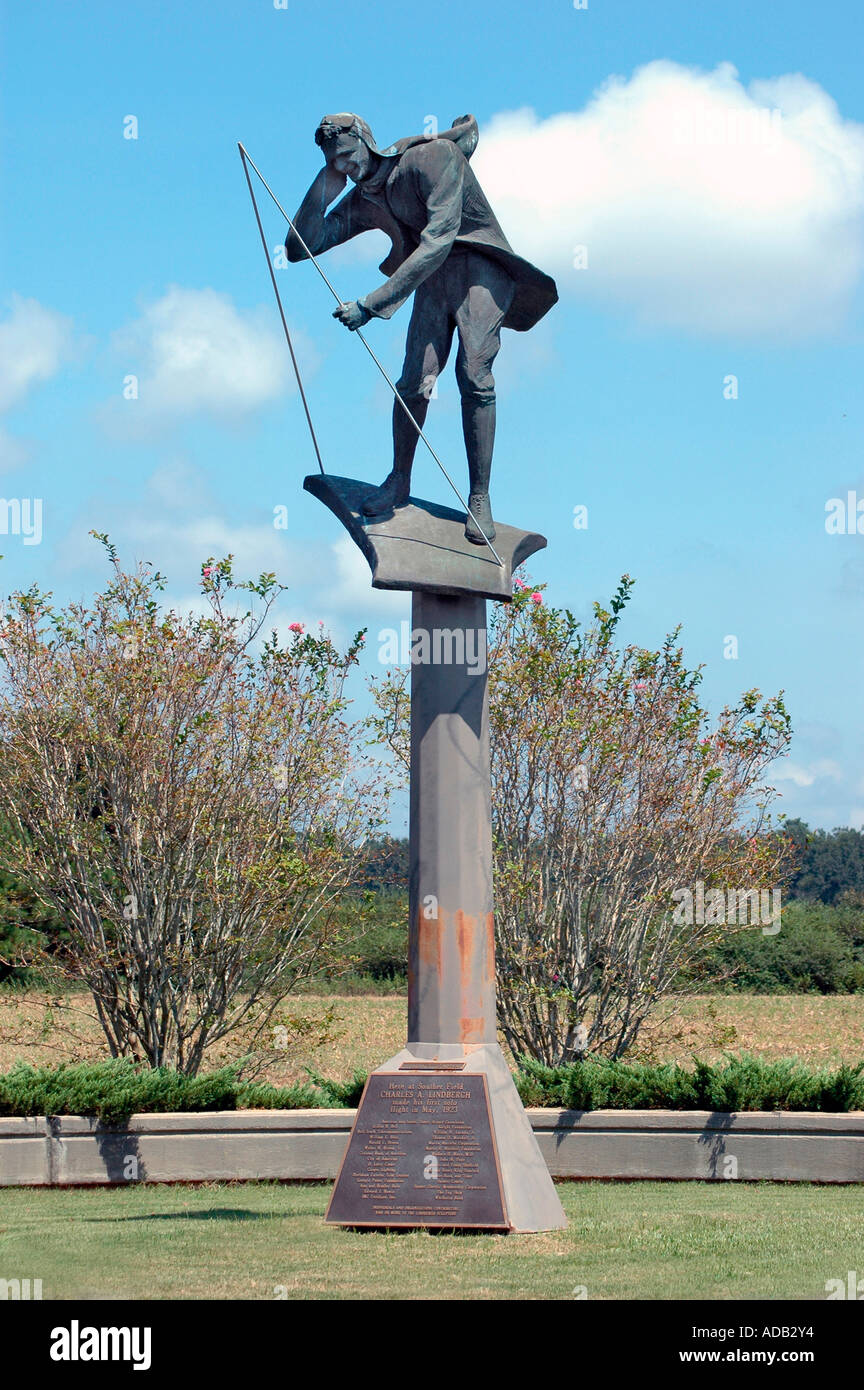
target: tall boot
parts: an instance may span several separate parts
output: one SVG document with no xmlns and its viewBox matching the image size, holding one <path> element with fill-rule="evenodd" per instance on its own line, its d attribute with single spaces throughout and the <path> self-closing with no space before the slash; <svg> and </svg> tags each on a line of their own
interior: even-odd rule
<svg viewBox="0 0 864 1390">
<path fill-rule="evenodd" d="M 380 516 L 406 504 L 409 500 L 411 474 L 419 435 L 414 425 L 408 418 L 401 404 L 396 400 L 393 409 L 393 446 L 394 460 L 393 467 L 382 485 L 376 489 L 363 504 L 363 513 L 368 516 Z M 428 399 L 423 395 L 416 397 L 404 398 L 416 422 L 422 429 L 428 409 Z"/>
<path fill-rule="evenodd" d="M 469 473 L 469 514 L 466 518 L 465 536 L 468 540 L 481 545 L 495 539 L 495 529 L 489 497 L 489 488 L 496 422 L 496 400 L 480 401 L 470 397 L 462 397 L 462 418 Z"/>
</svg>

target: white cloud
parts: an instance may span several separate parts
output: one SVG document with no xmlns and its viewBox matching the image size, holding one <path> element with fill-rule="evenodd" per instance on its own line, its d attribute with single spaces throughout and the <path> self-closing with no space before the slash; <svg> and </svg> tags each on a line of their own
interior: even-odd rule
<svg viewBox="0 0 864 1390">
<path fill-rule="evenodd" d="M 829 759 L 817 759 L 808 765 L 801 764 L 790 761 L 783 764 L 778 771 L 774 772 L 771 779 L 776 782 L 789 781 L 799 788 L 810 787 L 819 780 L 829 779 L 835 782 L 842 782 L 844 778 L 843 770 L 836 761 Z"/>
<path fill-rule="evenodd" d="M 813 785 L 815 778 L 806 768 L 794 763 L 789 763 L 784 767 L 774 772 L 772 779 L 775 783 L 789 781 L 798 787 L 808 787 Z"/>
<path fill-rule="evenodd" d="M 134 502 L 100 502 L 98 527 L 109 535 L 126 569 L 145 561 L 165 576 L 167 587 L 161 601 L 181 612 L 204 613 L 208 608 L 197 588 L 202 563 L 211 556 L 218 560 L 232 554 L 234 580 L 256 579 L 262 572 L 273 572 L 286 590 L 273 609 L 272 623 L 287 641 L 289 622 L 300 620 L 308 631 L 317 631 L 319 621 L 337 644 L 343 646 L 360 627 L 369 627 L 370 643 L 379 629 L 411 616 L 409 594 L 372 589 L 368 562 L 347 534 L 332 539 L 299 539 L 274 526 L 272 517 L 237 519 L 225 515 L 205 473 L 193 466 L 181 452 L 158 466 L 144 482 L 142 492 Z M 67 573 L 84 570 L 104 570 L 99 549 L 88 532 L 94 509 L 88 499 L 58 548 L 58 558 Z M 241 593 L 236 602 L 243 609 L 257 602 Z"/>
<path fill-rule="evenodd" d="M 209 554 L 217 558 L 232 552 L 235 579 L 256 578 L 261 571 L 271 570 L 287 590 L 278 600 L 267 628 L 276 627 L 282 642 L 290 641 L 289 622 L 300 621 L 308 632 L 326 631 L 338 646 L 346 644 L 357 630 L 368 627 L 367 647 L 376 652 L 378 629 L 396 626 L 401 619 L 410 617 L 410 597 L 406 593 L 372 589 L 369 565 L 352 540 L 345 535 L 330 543 L 295 542 L 282 532 L 263 526 L 235 526 L 215 516 L 174 526 L 159 524 L 133 527 L 130 537 L 135 553 L 164 555 L 166 559 L 157 567 L 166 569 L 169 580 L 182 578 L 184 582 Z M 170 603 L 181 611 L 205 611 L 200 595 L 196 604 L 185 598 L 171 598 Z M 142 549 L 142 537 L 149 534 L 149 545 Z"/>
<path fill-rule="evenodd" d="M 582 111 L 561 113 L 542 121 L 529 109 L 499 114 L 483 132 L 473 164 L 514 248 L 557 276 L 561 291 L 625 310 L 645 324 L 671 326 L 708 334 L 803 335 L 828 331 L 839 324 L 864 264 L 864 127 L 842 118 L 831 96 L 799 73 L 742 85 L 731 63 L 707 73 L 662 60 L 637 69 L 630 78 L 610 77 Z M 588 269 L 574 269 L 574 249 L 587 246 Z"/>
<path fill-rule="evenodd" d="M 146 481 L 147 497 L 144 504 L 152 515 L 164 512 L 175 515 L 179 509 L 200 507 L 208 494 L 209 483 L 205 473 L 191 462 L 188 456 L 182 453 L 176 453 L 156 468 Z"/>
<path fill-rule="evenodd" d="M 396 626 L 401 619 L 410 617 L 410 596 L 404 592 L 372 589 L 370 568 L 364 556 L 348 535 L 342 535 L 332 542 L 306 543 L 289 551 L 290 542 L 283 540 L 282 544 L 286 549 L 281 567 L 277 571 L 279 579 L 289 587 L 280 602 L 280 620 L 277 625 L 283 641 L 288 639 L 287 623 L 299 620 L 307 631 L 317 632 L 320 624 L 337 645 L 345 645 L 359 628 L 368 628 L 367 649 L 377 650 L 376 635 L 381 628 Z M 290 563 L 285 560 L 288 553 L 292 555 Z"/>
<path fill-rule="evenodd" d="M 33 386 L 54 376 L 64 361 L 72 355 L 72 325 L 69 319 L 34 300 L 12 295 L 10 316 L 0 324 L 0 411 L 5 411 L 18 404 Z"/>
<path fill-rule="evenodd" d="M 251 311 L 238 310 L 229 296 L 211 289 L 195 290 L 172 285 L 160 299 L 146 307 L 140 318 L 115 335 L 114 348 L 124 360 L 124 374 L 137 376 L 137 399 L 126 399 L 111 406 L 112 417 L 128 424 L 205 413 L 224 418 L 239 418 L 280 397 L 294 385 L 287 345 L 274 323 L 275 311 L 269 307 Z M 292 331 L 295 349 L 307 374 L 317 366 L 317 358 L 305 336 Z"/>
<path fill-rule="evenodd" d="M 320 620 L 337 641 L 344 641 L 360 627 L 367 625 L 372 632 L 411 614 L 408 594 L 372 589 L 368 563 L 348 536 L 340 536 L 334 542 L 296 540 L 267 522 L 238 522 L 225 518 L 207 495 L 206 483 L 202 478 L 197 509 L 188 490 L 196 486 L 196 471 L 180 467 L 175 470 L 160 468 L 148 479 L 144 499 L 133 508 L 119 504 L 102 512 L 100 524 L 118 549 L 124 566 L 146 561 L 165 576 L 168 584 L 164 602 L 183 611 L 204 611 L 200 594 L 190 599 L 204 560 L 233 555 L 233 575 L 238 582 L 272 571 L 287 590 L 278 603 L 277 627 L 297 619 L 313 631 Z M 82 518 L 74 522 L 61 545 L 58 553 L 67 571 L 89 569 L 99 562 L 98 550 Z"/>
<path fill-rule="evenodd" d="M 371 573 L 367 560 L 351 538 L 344 534 L 328 547 L 328 562 L 322 568 L 331 578 L 331 582 L 321 591 L 321 608 L 341 614 L 364 614 L 363 621 L 371 625 L 379 619 L 408 616 L 408 596 L 402 591 L 371 589 Z"/>
<path fill-rule="evenodd" d="M 154 516 L 139 516 L 128 521 L 122 538 L 124 549 L 129 548 L 142 559 L 150 560 L 173 581 L 188 582 L 192 574 L 198 575 L 202 563 L 209 557 L 220 559 L 231 553 L 234 577 L 239 580 L 256 577 L 264 571 L 275 572 L 280 582 L 287 582 L 286 571 L 294 561 L 291 544 L 270 525 L 233 523 L 212 512 L 176 521 Z"/>
<path fill-rule="evenodd" d="M 328 254 L 328 259 L 331 265 L 336 266 L 353 267 L 359 265 L 379 265 L 389 254 L 391 247 L 390 240 L 383 231 L 373 229 L 335 247 Z"/>
<path fill-rule="evenodd" d="M 290 540 L 268 521 L 232 520 L 221 514 L 219 502 L 213 497 L 206 473 L 194 466 L 180 453 L 156 468 L 144 482 L 142 493 L 132 501 L 85 498 L 58 549 L 58 558 L 68 572 L 100 565 L 99 551 L 88 531 L 96 514 L 98 528 L 107 534 L 120 553 L 122 563 L 128 567 L 147 561 L 166 576 L 174 592 L 186 592 L 199 581 L 201 564 L 209 557 L 220 559 L 232 554 L 235 579 L 257 578 L 261 572 L 273 571 L 281 583 L 291 583 L 290 573 L 301 568 L 304 544 Z"/>
<path fill-rule="evenodd" d="M 0 429 L 0 472 L 10 471 L 20 467 L 27 462 L 30 455 L 30 450 L 27 444 L 19 437 L 13 436 Z"/>
<path fill-rule="evenodd" d="M 0 414 L 19 405 L 32 388 L 56 375 L 63 363 L 73 357 L 72 321 L 34 300 L 12 295 L 10 315 L 0 324 Z M 0 472 L 17 469 L 28 461 L 31 451 L 29 442 L 0 428 Z"/>
</svg>

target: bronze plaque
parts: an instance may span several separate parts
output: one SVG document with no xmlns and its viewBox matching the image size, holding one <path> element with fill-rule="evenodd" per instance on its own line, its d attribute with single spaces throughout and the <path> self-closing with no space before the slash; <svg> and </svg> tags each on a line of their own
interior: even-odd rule
<svg viewBox="0 0 864 1390">
<path fill-rule="evenodd" d="M 352 1226 L 508 1229 L 484 1074 L 449 1076 L 395 1072 L 373 1074 L 368 1080 L 326 1216 L 327 1223 Z"/>
</svg>

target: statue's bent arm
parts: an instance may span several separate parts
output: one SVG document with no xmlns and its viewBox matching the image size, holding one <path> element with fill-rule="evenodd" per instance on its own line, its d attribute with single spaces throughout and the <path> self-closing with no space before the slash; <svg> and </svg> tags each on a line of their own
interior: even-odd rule
<svg viewBox="0 0 864 1390">
<path fill-rule="evenodd" d="M 333 195 L 328 195 L 328 180 L 330 174 L 326 166 L 314 180 L 294 219 L 295 226 L 311 253 L 316 256 L 350 239 L 375 225 L 365 216 L 362 201 L 353 189 L 327 214 L 325 210 Z M 293 230 L 289 230 L 285 243 L 286 257 L 291 262 L 299 262 L 308 258 Z"/>
<path fill-rule="evenodd" d="M 364 306 L 376 317 L 389 318 L 408 296 L 442 264 L 450 252 L 461 225 L 462 211 L 464 158 L 449 141 L 435 141 L 405 155 L 403 161 L 416 163 L 412 173 L 418 199 L 426 206 L 427 222 L 420 236 L 420 243 L 381 287 L 363 297 Z"/>
</svg>

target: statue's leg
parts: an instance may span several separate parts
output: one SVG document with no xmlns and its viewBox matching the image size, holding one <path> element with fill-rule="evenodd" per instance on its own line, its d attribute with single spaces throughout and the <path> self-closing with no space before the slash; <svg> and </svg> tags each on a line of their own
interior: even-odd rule
<svg viewBox="0 0 864 1390">
<path fill-rule="evenodd" d="M 455 326 L 449 310 L 441 272 L 437 272 L 417 289 L 406 341 L 406 352 L 402 373 L 396 387 L 417 424 L 422 428 L 426 418 L 428 404 L 439 374 L 446 364 Z M 393 409 L 393 469 L 384 482 L 364 503 L 363 512 L 370 516 L 382 515 L 408 503 L 411 475 L 419 434 L 399 401 L 395 399 Z"/>
<path fill-rule="evenodd" d="M 484 537 L 493 541 L 495 534 L 489 492 L 496 423 L 496 399 L 492 365 L 499 350 L 501 325 L 515 293 L 513 280 L 504 268 L 490 258 L 472 251 L 463 259 L 464 291 L 456 315 L 459 343 L 456 364 L 456 375 L 462 401 L 462 419 L 469 473 L 469 507 L 472 514 L 466 518 L 465 537 L 478 544 L 485 544 Z"/>
</svg>

